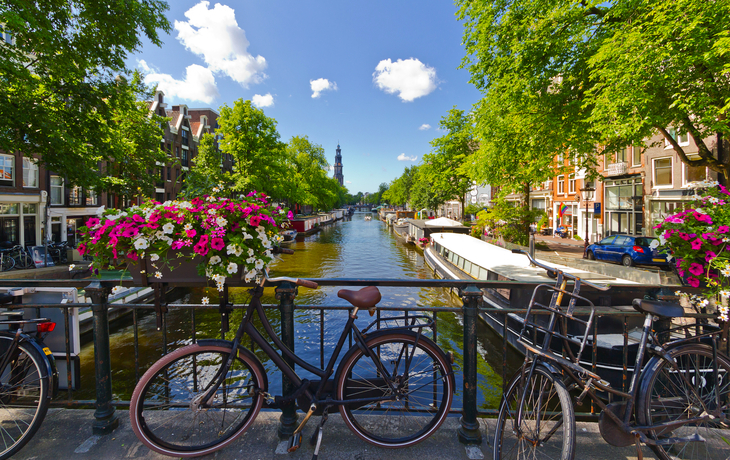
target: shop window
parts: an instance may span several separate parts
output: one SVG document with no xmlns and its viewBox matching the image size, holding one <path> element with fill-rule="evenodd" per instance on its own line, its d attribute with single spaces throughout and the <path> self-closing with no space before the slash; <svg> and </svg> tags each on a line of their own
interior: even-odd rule
<svg viewBox="0 0 730 460">
<path fill-rule="evenodd" d="M 38 164 L 36 160 L 28 158 L 23 158 L 23 186 L 31 188 L 39 188 L 39 173 Z"/>
<path fill-rule="evenodd" d="M 14 186 L 14 169 L 15 157 L 11 155 L 0 154 L 0 186 Z"/>
<path fill-rule="evenodd" d="M 641 164 L 641 149 L 642 148 L 634 146 L 632 150 L 633 151 L 632 160 L 632 166 L 640 166 Z"/>
<path fill-rule="evenodd" d="M 654 181 L 654 187 L 672 187 L 672 158 L 663 158 L 659 159 L 653 159 Z"/>
<path fill-rule="evenodd" d="M 51 176 L 50 181 L 51 197 L 51 205 L 64 205 L 64 183 L 63 179 L 59 176 Z"/>
</svg>

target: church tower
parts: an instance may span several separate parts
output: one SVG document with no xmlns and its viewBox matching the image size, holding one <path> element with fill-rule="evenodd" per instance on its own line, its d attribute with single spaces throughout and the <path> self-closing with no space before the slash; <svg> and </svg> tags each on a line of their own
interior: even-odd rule
<svg viewBox="0 0 730 460">
<path fill-rule="evenodd" d="M 344 184 L 344 179 L 342 171 L 342 158 L 340 145 L 338 144 L 337 146 L 334 167 L 334 178 L 338 181 L 341 186 Z"/>
</svg>

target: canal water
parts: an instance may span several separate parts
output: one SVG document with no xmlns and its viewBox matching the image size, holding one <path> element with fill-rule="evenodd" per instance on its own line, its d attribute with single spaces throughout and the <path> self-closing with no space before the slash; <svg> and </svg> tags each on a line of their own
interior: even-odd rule
<svg viewBox="0 0 730 460">
<path fill-rule="evenodd" d="M 425 262 L 421 253 L 411 245 L 402 244 L 383 223 L 376 220 L 365 221 L 365 214 L 356 213 L 350 220 L 340 221 L 324 228 L 321 232 L 298 240 L 290 246 L 296 253 L 283 256 L 271 266 L 270 275 L 306 278 L 354 278 L 431 279 L 435 277 Z M 460 407 L 463 327 L 459 299 L 447 290 L 440 288 L 417 288 L 383 287 L 380 306 L 429 306 L 454 308 L 454 313 L 442 312 L 437 313 L 437 342 L 444 350 L 453 352 L 457 370 L 457 395 L 454 407 Z M 321 331 L 319 310 L 296 309 L 295 352 L 306 360 L 324 367 L 347 319 L 347 311 L 324 311 L 324 331 Z M 478 397 L 481 408 L 497 409 L 502 391 L 502 339 L 480 322 L 478 326 Z M 134 329 L 130 319 L 125 323 L 118 323 L 112 327 L 111 346 L 113 392 L 116 399 L 129 400 L 138 377 L 135 367 Z M 164 335 L 155 329 L 155 314 L 140 315 L 138 332 L 140 373 L 162 355 Z M 166 338 L 168 351 L 192 342 L 192 312 L 188 309 L 175 309 L 172 304 L 166 318 L 167 328 Z M 321 287 L 315 290 L 300 287 L 295 305 L 343 306 L 348 304 L 336 295 L 340 287 Z M 220 338 L 220 314 L 215 310 L 198 310 L 194 315 L 196 338 Z M 74 394 L 75 399 L 94 399 L 93 345 L 87 344 L 82 349 L 82 389 Z M 199 303 L 204 296 L 209 297 L 211 304 L 218 304 L 218 294 L 214 288 L 182 290 L 176 303 Z M 260 350 L 254 350 L 269 372 L 270 394 L 280 394 L 281 379 L 273 365 Z M 508 348 L 508 367 L 505 374 L 509 377 L 522 361 L 513 350 Z M 247 289 L 230 290 L 230 301 L 236 304 L 248 303 Z M 279 312 L 273 308 L 266 313 L 275 329 L 279 331 Z M 357 325 L 362 329 L 373 320 L 366 312 L 360 312 Z M 243 311 L 235 311 L 231 318 L 231 338 L 242 316 Z M 263 304 L 277 304 L 273 290 L 267 289 Z M 324 344 L 324 364 L 321 360 L 321 340 Z M 382 316 L 395 316 L 398 312 L 383 312 Z M 301 376 L 308 377 L 306 372 L 297 369 Z"/>
</svg>

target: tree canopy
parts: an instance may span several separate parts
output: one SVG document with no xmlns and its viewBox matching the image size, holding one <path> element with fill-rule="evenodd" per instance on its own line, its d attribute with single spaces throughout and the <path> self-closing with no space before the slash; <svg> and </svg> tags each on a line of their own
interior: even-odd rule
<svg viewBox="0 0 730 460">
<path fill-rule="evenodd" d="M 281 178 L 287 188 L 286 197 L 289 202 L 312 206 L 316 209 L 329 209 L 345 198 L 340 196 L 340 185 L 334 178 L 328 177 L 327 172 L 329 166 L 325 156 L 324 150 L 321 145 L 311 143 L 307 136 L 293 136 L 287 144 L 286 151 L 289 164 L 285 177 Z"/>
<path fill-rule="evenodd" d="M 159 31 L 170 31 L 170 25 L 164 14 L 168 5 L 161 0 L 98 1 L 80 0 L 39 2 L 16 0 L 3 3 L 0 9 L 0 28 L 10 39 L 0 41 L 0 149 L 9 152 L 21 151 L 28 156 L 35 155 L 46 168 L 65 177 L 73 184 L 99 188 L 113 186 L 129 191 L 128 181 L 145 180 L 139 173 L 158 158 L 160 132 L 151 129 L 152 125 L 160 126 L 160 121 L 154 118 L 140 119 L 141 106 L 131 102 L 129 94 L 141 99 L 148 92 L 141 84 L 140 76 L 131 75 L 124 63 L 129 53 L 139 50 L 144 38 L 157 46 L 161 43 Z M 115 173 L 123 175 L 114 179 L 88 173 L 98 170 L 100 162 L 118 163 Z M 122 140 L 131 134 L 136 140 Z"/>
<path fill-rule="evenodd" d="M 472 83 L 485 94 L 476 111 L 479 140 L 490 142 L 497 133 L 501 141 L 521 135 L 524 139 L 513 142 L 512 155 L 538 160 L 528 162 L 535 173 L 541 172 L 539 156 L 565 153 L 591 167 L 599 154 L 617 150 L 628 145 L 641 145 L 658 130 L 686 163 L 695 166 L 707 166 L 730 177 L 730 162 L 725 152 L 717 159 L 716 140 L 730 136 L 730 128 L 726 114 L 730 104 L 730 43 L 727 26 L 730 21 L 730 7 L 727 2 L 688 0 L 617 0 L 613 1 L 521 0 L 486 2 L 457 0 L 459 18 L 464 20 L 465 67 L 469 69 Z M 677 143 L 668 127 L 689 133 L 699 146 L 699 157 L 691 160 Z M 504 167 L 515 173 L 525 167 L 519 162 L 505 162 Z"/>
</svg>

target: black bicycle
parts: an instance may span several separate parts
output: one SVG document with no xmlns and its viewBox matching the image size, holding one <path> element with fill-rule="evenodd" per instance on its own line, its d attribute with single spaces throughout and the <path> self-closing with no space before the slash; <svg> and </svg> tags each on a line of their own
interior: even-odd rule
<svg viewBox="0 0 730 460">
<path fill-rule="evenodd" d="M 577 404 L 589 397 L 601 410 L 599 429 L 605 441 L 616 446 L 648 445 L 660 459 L 706 459 L 725 460 L 730 457 L 730 372 L 730 358 L 720 352 L 718 344 L 723 329 L 709 323 L 654 329 L 654 320 L 684 317 L 684 308 L 672 303 L 638 299 L 633 302 L 633 308 L 644 314 L 645 319 L 628 392 L 613 388 L 594 371 L 581 366 L 581 354 L 593 344 L 595 310 L 591 301 L 580 295 L 581 286 L 587 285 L 600 290 L 607 289 L 540 263 L 528 256 L 534 265 L 556 273 L 556 285 L 537 285 L 528 308 L 519 341 L 527 351 L 526 360 L 511 381 L 502 402 L 495 432 L 494 459 L 554 459 L 572 460 L 575 454 L 576 432 L 572 390 Z M 588 309 L 588 314 L 577 314 L 581 306 Z M 533 315 L 540 310 L 546 310 L 549 315 Z M 603 399 L 610 395 L 609 404 Z"/>
<path fill-rule="evenodd" d="M 337 295 L 352 304 L 348 319 L 325 369 L 318 368 L 298 357 L 282 343 L 267 319 L 260 300 L 266 286 L 276 286 L 288 282 L 311 288 L 318 287 L 314 282 L 299 279 L 264 277 L 259 285 L 251 290 L 252 298 L 233 341 L 217 340 L 202 340 L 168 354 L 151 366 L 136 385 L 130 404 L 131 425 L 138 438 L 151 449 L 164 455 L 186 457 L 206 455 L 229 445 L 249 428 L 262 408 L 295 404 L 307 413 L 289 441 L 289 451 L 295 451 L 301 444 L 302 429 L 313 414 L 323 414 L 322 419 L 310 441 L 315 447 L 314 459 L 318 454 L 328 410 L 338 408 L 347 426 L 360 438 L 376 446 L 388 448 L 408 447 L 424 440 L 436 431 L 448 415 L 455 388 L 451 359 L 423 332 L 433 327 L 433 319 L 424 315 L 391 317 L 375 321 L 362 331 L 354 325 L 359 309 L 374 310 L 381 297 L 378 287 L 371 286 L 356 290 L 340 290 Z M 288 395 L 274 397 L 269 394 L 267 374 L 259 359 L 241 344 L 244 335 L 248 335 L 294 385 L 297 389 Z M 300 378 L 286 362 L 285 357 L 321 379 L 314 382 Z M 335 371 L 334 367 L 350 333 L 355 343 L 345 353 Z M 268 339 L 253 325 L 257 316 Z M 399 417 L 397 423 L 388 417 Z M 269 340 L 281 351 L 280 355 Z"/>
<path fill-rule="evenodd" d="M 58 376 L 53 356 L 41 339 L 55 328 L 55 323 L 45 318 L 24 320 L 22 311 L 11 311 L 1 311 L 0 329 L 0 460 L 10 458 L 20 450 L 32 438 L 39 428 L 45 416 L 51 400 L 58 391 Z M 0 303 L 6 303 L 12 300 L 12 295 L 1 294 Z M 35 333 L 26 333 L 25 328 L 31 326 L 35 327 Z"/>
</svg>

